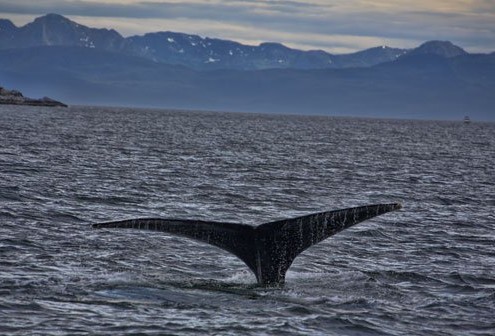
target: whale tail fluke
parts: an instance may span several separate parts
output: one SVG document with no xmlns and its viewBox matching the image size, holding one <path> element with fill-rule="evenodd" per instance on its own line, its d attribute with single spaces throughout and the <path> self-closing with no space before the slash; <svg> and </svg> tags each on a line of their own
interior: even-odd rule
<svg viewBox="0 0 495 336">
<path fill-rule="evenodd" d="M 144 218 L 93 224 L 93 228 L 118 228 L 160 231 L 190 238 L 219 247 L 235 255 L 245 262 L 256 276 L 258 283 L 265 285 L 277 285 L 284 282 L 286 273 L 295 258 L 307 248 L 345 229 L 370 218 L 392 211 L 400 209 L 401 205 L 397 203 L 371 205 L 318 213 L 295 218 L 275 221 L 262 224 L 257 227 L 241 224 L 192 220 L 163 219 L 155 218 Z"/>
</svg>

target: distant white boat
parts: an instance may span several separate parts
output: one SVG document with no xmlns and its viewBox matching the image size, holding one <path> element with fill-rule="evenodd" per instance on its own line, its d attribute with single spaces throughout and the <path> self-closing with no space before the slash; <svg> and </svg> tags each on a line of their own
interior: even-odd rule
<svg viewBox="0 0 495 336">
<path fill-rule="evenodd" d="M 469 124 L 471 121 L 469 116 L 465 116 L 464 119 L 464 123 Z"/>
</svg>

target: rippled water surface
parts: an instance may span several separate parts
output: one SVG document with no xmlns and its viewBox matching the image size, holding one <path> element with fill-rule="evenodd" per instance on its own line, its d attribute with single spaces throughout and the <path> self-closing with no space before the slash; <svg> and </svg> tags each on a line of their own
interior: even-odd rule
<svg viewBox="0 0 495 336">
<path fill-rule="evenodd" d="M 91 108 L 54 109 L 0 106 L 0 335 L 119 334 L 342 335 L 495 335 L 495 124 L 479 123 L 383 120 Z M 359 224 L 311 248 L 299 256 L 288 271 L 285 288 L 264 288 L 256 286 L 255 277 L 241 261 L 220 249 L 183 238 L 158 233 L 127 230 L 92 230 L 90 223 L 137 217 L 163 217 L 240 222 L 255 225 L 268 221 L 339 208 L 394 201 L 403 202 L 404 209 Z"/>
</svg>

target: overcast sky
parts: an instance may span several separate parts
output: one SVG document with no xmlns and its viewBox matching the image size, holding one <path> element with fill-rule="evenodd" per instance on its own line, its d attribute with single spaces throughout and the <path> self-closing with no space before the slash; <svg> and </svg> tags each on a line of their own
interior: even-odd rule
<svg viewBox="0 0 495 336">
<path fill-rule="evenodd" d="M 427 40 L 449 40 L 471 52 L 495 52 L 495 0 L 418 0 L 414 1 L 396 0 L 311 0 L 307 1 L 293 0 L 183 0 L 165 0 L 0 0 L 0 17 L 9 19 L 19 26 L 32 21 L 35 17 L 49 13 L 61 14 L 79 23 L 94 27 L 114 28 L 125 36 L 157 31 L 175 31 L 234 40 L 248 44 L 256 44 L 266 41 L 280 42 L 291 47 L 306 49 L 321 49 L 335 53 L 351 52 L 375 46 L 386 45 L 394 47 L 414 47 Z"/>
</svg>

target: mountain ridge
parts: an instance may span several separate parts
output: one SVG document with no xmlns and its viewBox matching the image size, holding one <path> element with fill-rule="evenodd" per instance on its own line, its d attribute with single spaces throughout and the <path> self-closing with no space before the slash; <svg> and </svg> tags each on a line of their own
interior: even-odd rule
<svg viewBox="0 0 495 336">
<path fill-rule="evenodd" d="M 253 112 L 340 115 L 434 119 L 462 119 L 467 113 L 475 120 L 493 120 L 493 109 L 495 105 L 495 55 L 465 55 L 449 58 L 432 55 L 416 55 L 367 68 L 325 69 L 302 70 L 298 69 L 273 69 L 250 71 L 229 70 L 197 71 L 183 66 L 158 63 L 142 58 L 93 48 L 53 46 L 0 50 L 0 77 L 4 85 L 19 88 L 33 96 L 49 95 L 70 104 L 80 104 L 122 106 L 161 107 L 187 109 Z"/>
<path fill-rule="evenodd" d="M 87 27 L 58 14 L 46 14 L 21 27 L 16 27 L 10 20 L 0 19 L 0 49 L 53 45 L 79 46 L 119 52 L 149 59 L 155 62 L 184 65 L 196 70 L 213 70 L 222 69 L 245 70 L 259 70 L 275 68 L 315 69 L 361 67 L 367 67 L 395 60 L 410 53 L 434 53 L 448 57 L 466 53 L 463 49 L 447 41 L 428 41 L 417 48 L 409 49 L 393 48 L 385 46 L 374 47 L 348 54 L 331 54 L 322 50 L 302 50 L 291 48 L 276 42 L 263 42 L 257 46 L 247 45 L 234 41 L 169 31 L 155 32 L 125 37 L 113 29 Z"/>
</svg>

